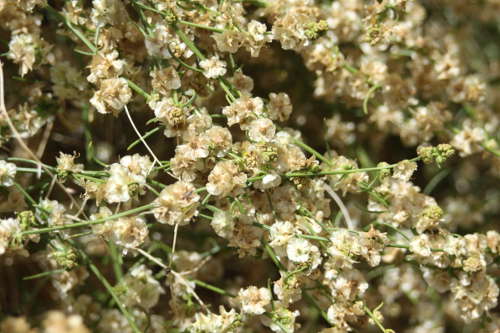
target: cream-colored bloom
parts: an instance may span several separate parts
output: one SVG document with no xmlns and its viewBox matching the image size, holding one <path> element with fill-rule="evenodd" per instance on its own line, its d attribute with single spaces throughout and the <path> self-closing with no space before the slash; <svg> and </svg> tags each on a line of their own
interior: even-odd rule
<svg viewBox="0 0 500 333">
<path fill-rule="evenodd" d="M 238 298 L 241 303 L 242 307 L 242 312 L 252 315 L 260 315 L 266 312 L 266 307 L 270 304 L 271 298 L 271 294 L 268 288 L 258 288 L 255 286 L 251 286 L 245 289 L 241 289 L 238 294 Z"/>
<path fill-rule="evenodd" d="M 429 238 L 427 234 L 422 234 L 420 235 L 415 237 L 411 240 L 410 245 L 410 250 L 420 256 L 425 257 L 429 257 L 431 254 L 431 246 Z"/>
<path fill-rule="evenodd" d="M 225 310 L 224 306 L 220 306 L 218 315 L 214 313 L 210 312 L 206 314 L 201 312 L 197 312 L 194 317 L 194 322 L 190 325 L 189 332 L 215 332 L 234 332 L 241 323 L 240 315 L 233 309 L 229 311 Z"/>
<path fill-rule="evenodd" d="M 5 219 L 0 219 L 0 255 L 4 254 L 9 246 L 9 244 L 17 233 L 21 232 L 21 228 L 18 220 L 13 218 L 9 218 Z"/>
<path fill-rule="evenodd" d="M 499 287 L 492 278 L 483 272 L 473 274 L 461 273 L 457 279 L 454 279 L 451 285 L 451 290 L 453 298 L 456 301 L 461 313 L 463 320 L 470 321 L 478 318 L 485 312 L 495 307 L 498 303 Z"/>
<path fill-rule="evenodd" d="M 87 77 L 87 80 L 92 83 L 97 84 L 102 80 L 117 77 L 123 74 L 125 68 L 126 62 L 119 58 L 119 54 L 117 50 L 112 50 L 108 52 L 100 52 L 92 58 L 92 62 L 89 67 L 90 69 L 90 73 Z"/>
<path fill-rule="evenodd" d="M 246 182 L 247 178 L 246 174 L 239 172 L 238 167 L 234 162 L 230 161 L 222 161 L 217 163 L 213 170 L 211 172 L 208 177 L 208 182 L 206 186 L 208 193 L 215 196 L 221 196 L 223 197 L 228 195 L 234 190 L 243 186 Z"/>
<path fill-rule="evenodd" d="M 0 185 L 3 186 L 11 186 L 14 184 L 14 180 L 16 173 L 16 165 L 12 163 L 7 162 L 4 160 L 0 160 Z"/>
<path fill-rule="evenodd" d="M 16 63 L 20 65 L 19 72 L 22 77 L 32 69 L 36 59 L 36 38 L 32 34 L 26 33 L 20 33 L 13 36 L 9 43 L 9 50 L 8 57 Z"/>
<path fill-rule="evenodd" d="M 295 232 L 293 224 L 287 221 L 277 221 L 271 225 L 270 230 L 270 238 L 271 240 L 270 245 L 274 247 L 286 245 L 290 240 L 293 236 Z"/>
<path fill-rule="evenodd" d="M 308 240 L 299 238 L 293 238 L 288 242 L 286 250 L 287 255 L 288 259 L 296 263 L 301 264 L 307 264 L 311 270 L 316 268 L 321 262 L 320 253 L 318 247 L 310 243 Z"/>
<path fill-rule="evenodd" d="M 126 168 L 130 176 L 135 183 L 142 185 L 146 183 L 146 179 L 152 169 L 153 164 L 149 156 L 145 155 L 142 156 L 138 154 L 132 155 L 126 155 L 120 159 L 120 164 Z"/>
<path fill-rule="evenodd" d="M 176 104 L 175 104 L 171 98 L 163 98 L 159 100 L 153 100 L 149 102 L 149 105 L 154 111 L 155 116 L 165 125 L 164 135 L 167 137 L 172 137 L 179 136 L 185 129 L 188 120 L 189 112 Z"/>
<path fill-rule="evenodd" d="M 107 202 L 111 203 L 126 202 L 130 200 L 131 196 L 129 190 L 129 185 L 133 183 L 133 180 L 131 176 L 126 167 L 117 163 L 115 163 L 110 166 L 110 176 L 104 186 L 105 198 Z"/>
<path fill-rule="evenodd" d="M 84 325 L 83 318 L 79 315 L 74 314 L 72 315 L 67 315 L 62 312 L 58 311 L 50 311 L 47 316 L 47 318 L 43 321 L 44 333 L 90 333 L 91 331 Z"/>
<path fill-rule="evenodd" d="M 269 116 L 272 120 L 276 120 L 282 122 L 288 120 L 293 110 L 293 108 L 289 96 L 285 93 L 269 93 L 269 101 L 268 108 Z"/>
<path fill-rule="evenodd" d="M 266 118 L 260 118 L 253 121 L 249 124 L 248 137 L 249 135 L 250 140 L 258 142 L 268 142 L 272 140 L 275 134 L 276 130 L 274 123 L 270 119 Z"/>
<path fill-rule="evenodd" d="M 101 82 L 99 90 L 96 91 L 90 101 L 91 104 L 96 108 L 98 112 L 104 114 L 111 113 L 115 114 L 123 109 L 123 107 L 132 99 L 132 93 L 126 80 L 122 78 L 109 78 L 111 79 L 106 79 Z"/>
<path fill-rule="evenodd" d="M 144 218 L 139 216 L 130 216 L 106 222 L 110 224 L 111 231 L 109 240 L 122 247 L 122 252 L 125 254 L 131 249 L 137 248 L 146 241 L 149 232 Z"/>
<path fill-rule="evenodd" d="M 174 67 L 170 66 L 162 69 L 151 71 L 150 75 L 152 79 L 152 85 L 153 89 L 161 94 L 168 96 L 171 91 L 177 89 L 181 88 L 181 81 L 179 75 L 177 71 Z"/>
<path fill-rule="evenodd" d="M 450 143 L 452 146 L 458 150 L 461 156 L 467 156 L 472 154 L 481 150 L 480 144 L 486 139 L 486 135 L 485 130 L 481 128 L 473 125 L 470 121 L 464 122 L 462 130 L 455 135 Z"/>
<path fill-rule="evenodd" d="M 207 78 L 211 79 L 216 78 L 222 76 L 226 74 L 226 64 L 224 61 L 220 60 L 218 56 L 213 56 L 213 57 L 205 59 L 201 61 L 200 62 L 200 66 L 204 71 L 203 75 L 204 74 Z"/>
<path fill-rule="evenodd" d="M 252 97 L 248 95 L 244 95 L 236 100 L 230 105 L 223 108 L 222 112 L 228 119 L 228 125 L 231 126 L 238 123 L 243 130 L 248 129 L 250 122 L 257 117 L 263 114 L 264 107 L 264 103 L 260 97 Z"/>
<path fill-rule="evenodd" d="M 57 169 L 59 172 L 68 173 L 77 173 L 82 171 L 83 169 L 83 164 L 75 164 L 75 158 L 78 156 L 67 154 L 65 154 L 61 152 L 60 153 L 59 157 L 56 158 L 57 164 Z"/>
<path fill-rule="evenodd" d="M 55 200 L 51 200 L 45 199 L 40 202 L 40 209 L 37 213 L 42 221 L 47 221 L 48 226 L 61 226 L 67 223 L 69 223 L 69 219 L 65 215 L 66 211 L 66 207 L 62 204 Z"/>
<path fill-rule="evenodd" d="M 130 307 L 133 306 L 139 306 L 145 309 L 149 309 L 157 304 L 161 294 L 163 294 L 164 290 L 158 281 L 153 277 L 153 272 L 144 265 L 140 265 L 132 268 L 126 275 L 121 283 L 125 292 L 120 294 L 120 298 L 126 306 Z"/>
<path fill-rule="evenodd" d="M 261 190 L 265 190 L 278 187 L 281 183 L 282 180 L 280 175 L 276 173 L 269 173 L 265 175 L 264 174 L 263 178 L 257 181 L 253 184 L 254 187 Z"/>
<path fill-rule="evenodd" d="M 169 185 L 163 189 L 158 197 L 154 202 L 156 206 L 153 210 L 154 215 L 159 222 L 171 225 L 179 224 L 180 225 L 185 225 L 189 223 L 192 217 L 196 215 L 200 197 L 196 192 L 195 187 L 190 183 L 179 181 L 170 185 Z"/>
<path fill-rule="evenodd" d="M 230 213 L 226 211 L 218 210 L 213 214 L 213 217 L 210 223 L 216 234 L 221 237 L 226 238 L 230 237 L 232 235 L 234 228 L 234 221 Z"/>
</svg>

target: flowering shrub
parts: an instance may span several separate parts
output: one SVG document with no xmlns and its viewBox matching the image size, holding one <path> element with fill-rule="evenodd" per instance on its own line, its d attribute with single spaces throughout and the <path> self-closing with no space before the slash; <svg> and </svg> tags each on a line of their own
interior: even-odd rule
<svg viewBox="0 0 500 333">
<path fill-rule="evenodd" d="M 498 309 L 500 261 L 500 97 L 498 86 L 500 76 L 499 1 L 409 0 L 0 0 L 1 53 L 0 95 L 0 333 L 320 332 L 325 333 L 350 332 L 500 332 L 500 315 Z"/>
</svg>

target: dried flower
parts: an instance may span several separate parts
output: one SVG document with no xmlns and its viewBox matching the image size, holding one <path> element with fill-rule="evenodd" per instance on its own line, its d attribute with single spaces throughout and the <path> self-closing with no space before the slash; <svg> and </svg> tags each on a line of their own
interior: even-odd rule
<svg viewBox="0 0 500 333">
<path fill-rule="evenodd" d="M 217 163 L 212 171 L 208 177 L 207 190 L 211 195 L 218 196 L 226 196 L 239 187 L 242 187 L 245 183 L 247 179 L 246 173 L 239 172 L 238 167 L 234 162 L 230 161 L 222 161 Z"/>
<path fill-rule="evenodd" d="M 156 206 L 153 210 L 156 219 L 161 223 L 165 223 L 171 225 L 179 224 L 180 225 L 185 225 L 189 223 L 192 217 L 196 215 L 200 197 L 196 192 L 193 184 L 180 181 L 164 188 L 158 197 L 155 201 Z"/>
<path fill-rule="evenodd" d="M 130 89 L 126 80 L 122 78 L 109 78 L 111 79 L 106 79 L 101 82 L 99 90 L 95 92 L 93 96 L 90 100 L 90 103 L 96 108 L 98 112 L 103 114 L 110 113 L 116 114 L 123 109 L 123 107 L 132 99 L 132 94 Z"/>
<path fill-rule="evenodd" d="M 260 288 L 253 286 L 240 290 L 238 294 L 238 298 L 241 303 L 243 312 L 252 315 L 258 315 L 262 314 L 266 312 L 266 308 L 270 303 L 271 299 L 271 295 L 270 291 L 266 288 Z"/>
</svg>

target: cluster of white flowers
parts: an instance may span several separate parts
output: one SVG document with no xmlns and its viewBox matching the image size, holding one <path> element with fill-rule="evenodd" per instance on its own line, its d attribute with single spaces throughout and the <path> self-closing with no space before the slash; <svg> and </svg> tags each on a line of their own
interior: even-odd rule
<svg viewBox="0 0 500 333">
<path fill-rule="evenodd" d="M 277 332 L 464 332 L 499 333 L 500 197 L 500 94 L 499 1 L 408 0 L 243 0 L 234 1 L 96 0 L 90 1 L 0 0 L 0 24 L 5 48 L 0 69 L 0 227 L 0 333 L 54 333 Z"/>
</svg>

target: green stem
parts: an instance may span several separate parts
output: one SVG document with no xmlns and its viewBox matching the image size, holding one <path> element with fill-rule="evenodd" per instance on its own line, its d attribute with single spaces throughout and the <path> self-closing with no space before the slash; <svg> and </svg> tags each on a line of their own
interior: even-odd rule
<svg viewBox="0 0 500 333">
<path fill-rule="evenodd" d="M 178 23 L 185 25 L 194 27 L 210 31 L 218 33 L 223 33 L 225 29 L 221 29 L 208 26 L 195 23 L 187 21 L 181 20 L 179 20 Z"/>
<path fill-rule="evenodd" d="M 49 170 L 53 171 L 57 168 L 32 160 L 23 158 L 15 157 L 8 157 L 6 160 L 10 162 L 23 162 L 28 163 L 39 166 L 40 165 L 45 168 L 49 169 Z"/>
<path fill-rule="evenodd" d="M 206 191 L 206 187 L 201 187 L 197 189 L 196 188 L 195 193 L 201 193 Z"/>
<path fill-rule="evenodd" d="M 390 330 L 386 330 L 380 322 L 374 315 L 368 307 L 364 306 L 363 306 L 365 311 L 367 314 L 373 321 L 380 330 L 384 333 L 388 332 Z"/>
<path fill-rule="evenodd" d="M 23 277 L 23 280 L 30 280 L 40 278 L 57 274 L 61 273 L 65 271 L 64 269 L 55 269 L 57 270 L 52 270 L 29 276 Z"/>
<path fill-rule="evenodd" d="M 85 221 L 59 226 L 43 228 L 26 231 L 22 232 L 21 235 L 40 234 L 47 233 L 59 230 L 63 230 L 81 227 L 94 225 L 101 224 L 107 221 L 113 220 L 141 212 L 149 210 L 155 207 L 155 204 L 150 203 L 146 205 L 142 206 L 129 210 L 104 218 L 94 220 L 90 221 Z"/>
<path fill-rule="evenodd" d="M 141 141 L 146 139 L 151 136 L 163 128 L 160 126 L 159 126 L 147 132 L 138 139 L 136 140 L 127 147 L 127 151 L 133 148 L 140 143 L 141 143 Z"/>
<path fill-rule="evenodd" d="M 379 167 L 361 168 L 357 169 L 339 170 L 332 171 L 312 172 L 291 172 L 283 175 L 288 178 L 297 177 L 312 177 L 316 176 L 335 175 L 342 175 L 361 172 L 369 172 L 378 171 L 386 169 L 390 169 L 395 167 L 399 164 L 395 164 Z M 413 162 L 420 160 L 420 156 L 408 161 Z M 257 179 L 255 180 L 262 179 L 263 175 Z M 249 179 L 250 180 L 258 177 L 254 177 Z"/>
<path fill-rule="evenodd" d="M 130 326 L 135 333 L 142 333 L 140 329 L 137 326 L 132 316 L 125 307 L 120 300 L 114 291 L 112 287 L 96 266 L 91 262 L 89 257 L 82 251 L 79 252 L 87 259 L 90 269 L 104 286 L 115 302 L 122 313 L 126 318 Z"/>
<path fill-rule="evenodd" d="M 15 182 L 14 183 L 15 187 L 19 190 L 28 201 L 34 206 L 36 206 L 37 203 L 36 202 L 19 183 Z"/>
<path fill-rule="evenodd" d="M 222 209 L 221 209 L 217 207 L 212 205 L 206 204 L 205 207 L 211 211 L 215 213 L 216 212 L 222 212 Z"/>
<path fill-rule="evenodd" d="M 222 78 L 219 78 L 219 83 L 221 87 L 225 92 L 226 94 L 229 98 L 231 102 L 233 102 L 237 99 L 236 98 L 233 94 L 228 86 L 228 85 L 227 81 Z M 239 96 L 239 93 L 238 94 Z"/>
<path fill-rule="evenodd" d="M 130 88 L 142 96 L 147 100 L 151 99 L 151 95 L 149 94 L 141 88 L 138 85 L 126 78 L 125 78 Z"/>
<path fill-rule="evenodd" d="M 363 102 L 363 110 L 365 114 L 368 114 L 368 104 L 369 100 L 374 92 L 380 88 L 382 87 L 378 85 L 374 85 L 374 86 L 370 88 L 366 96 L 366 97 Z"/>
<path fill-rule="evenodd" d="M 389 224 L 381 222 L 376 222 L 373 224 L 377 225 L 384 226 L 390 229 L 399 234 L 408 241 L 410 241 L 410 239 L 402 232 L 400 230 Z"/>
<path fill-rule="evenodd" d="M 266 252 L 267 252 L 271 259 L 281 272 L 282 271 L 286 271 L 285 267 L 283 265 L 276 256 L 272 248 L 266 243 L 265 243 L 264 247 Z"/>
<path fill-rule="evenodd" d="M 217 287 L 206 283 L 202 281 L 194 279 L 195 280 L 190 280 L 193 282 L 197 285 L 204 288 L 212 291 L 222 295 L 231 297 L 235 297 L 236 296 L 228 292 L 223 289 Z"/>
<path fill-rule="evenodd" d="M 500 157 L 500 151 L 495 150 L 488 146 L 487 144 L 481 143 L 480 145 L 487 151 L 491 153 L 497 157 Z"/>
<path fill-rule="evenodd" d="M 428 195 L 435 189 L 438 184 L 450 174 L 451 170 L 452 169 L 443 169 L 434 176 L 429 182 L 424 189 L 423 193 Z"/>
<path fill-rule="evenodd" d="M 387 244 L 386 247 L 397 248 L 405 249 L 409 250 L 409 246 L 408 245 L 396 244 Z"/>
<path fill-rule="evenodd" d="M 123 263 L 122 258 L 115 243 L 111 241 L 108 242 L 108 243 L 110 250 L 111 257 L 113 262 L 113 268 L 116 280 L 120 283 L 123 279 L 122 265 Z"/>
<path fill-rule="evenodd" d="M 297 237 L 305 239 L 309 239 L 314 240 L 325 242 L 329 242 L 331 241 L 327 238 L 319 236 L 303 234 L 298 234 Z"/>
<path fill-rule="evenodd" d="M 303 292 L 303 293 L 305 297 L 319 312 L 322 317 L 329 325 L 333 325 L 328 318 L 328 317 L 325 311 L 321 309 L 321 308 L 316 301 L 308 292 L 304 291 Z"/>
<path fill-rule="evenodd" d="M 98 49 L 95 45 L 93 45 L 79 29 L 75 28 L 67 18 L 62 14 L 49 5 L 46 6 L 46 7 L 48 11 L 52 13 L 62 21 L 79 39 L 91 50 L 94 54 L 97 53 Z"/>
<path fill-rule="evenodd" d="M 306 151 L 313 155 L 320 160 L 330 166 L 332 166 L 332 165 L 331 161 L 326 158 L 320 153 L 308 145 L 303 142 L 299 140 L 293 139 L 293 143 L 301 148 Z"/>
<path fill-rule="evenodd" d="M 175 32 L 179 37 L 194 54 L 201 60 L 205 60 L 206 58 L 203 54 L 195 45 L 184 32 L 175 25 L 173 25 L 173 28 Z"/>
</svg>

